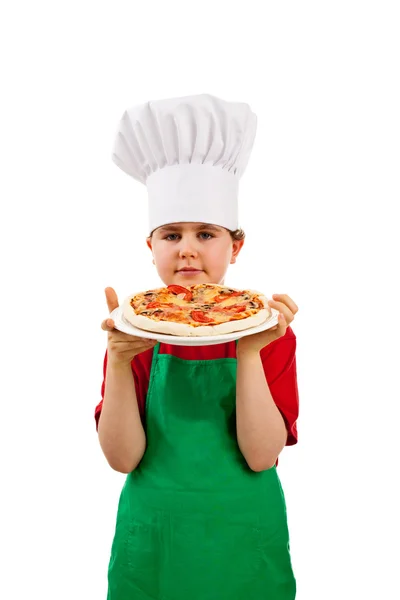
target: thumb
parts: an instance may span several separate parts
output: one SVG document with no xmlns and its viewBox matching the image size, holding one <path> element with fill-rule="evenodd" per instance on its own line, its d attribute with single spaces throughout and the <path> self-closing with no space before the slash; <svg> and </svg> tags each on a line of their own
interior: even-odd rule
<svg viewBox="0 0 400 600">
<path fill-rule="evenodd" d="M 106 287 L 108 288 L 105 288 L 105 292 L 108 309 L 110 313 L 115 309 L 118 308 L 119 304 L 117 295 L 114 289 L 110 287 Z"/>
<path fill-rule="evenodd" d="M 101 325 L 102 330 L 110 332 L 114 330 L 114 321 L 111 319 L 107 319 L 103 321 Z"/>
</svg>

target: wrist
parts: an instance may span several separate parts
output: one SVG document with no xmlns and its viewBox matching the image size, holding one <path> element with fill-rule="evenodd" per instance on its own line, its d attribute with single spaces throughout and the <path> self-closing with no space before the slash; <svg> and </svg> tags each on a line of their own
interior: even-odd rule
<svg viewBox="0 0 400 600">
<path fill-rule="evenodd" d="M 238 359 L 245 359 L 252 360 L 256 359 L 260 357 L 260 351 L 249 346 L 247 348 L 245 345 L 241 346 L 239 342 L 236 351 L 236 355 Z"/>
<path fill-rule="evenodd" d="M 108 367 L 114 370 L 115 371 L 126 371 L 131 370 L 131 362 L 121 361 L 112 358 L 108 358 L 107 363 Z"/>
</svg>

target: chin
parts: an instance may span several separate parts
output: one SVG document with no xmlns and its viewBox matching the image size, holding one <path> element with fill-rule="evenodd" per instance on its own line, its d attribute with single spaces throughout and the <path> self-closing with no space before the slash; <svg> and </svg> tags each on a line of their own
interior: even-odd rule
<svg viewBox="0 0 400 600">
<path fill-rule="evenodd" d="M 190 285 L 201 283 L 206 283 L 208 279 L 207 275 L 202 271 L 196 274 L 185 274 L 177 272 L 174 275 L 174 280 L 179 279 L 180 284 L 184 286 L 185 282 Z"/>
</svg>

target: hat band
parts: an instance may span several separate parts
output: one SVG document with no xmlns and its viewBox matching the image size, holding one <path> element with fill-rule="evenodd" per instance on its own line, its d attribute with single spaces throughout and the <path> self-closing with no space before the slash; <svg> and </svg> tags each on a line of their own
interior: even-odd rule
<svg viewBox="0 0 400 600">
<path fill-rule="evenodd" d="M 149 232 L 163 225 L 180 222 L 197 222 L 215 224 L 233 231 L 238 228 L 238 194 L 239 178 L 225 168 L 208 164 L 189 163 L 191 164 L 179 164 L 159 169 L 148 177 L 146 183 L 148 191 L 149 206 Z"/>
</svg>

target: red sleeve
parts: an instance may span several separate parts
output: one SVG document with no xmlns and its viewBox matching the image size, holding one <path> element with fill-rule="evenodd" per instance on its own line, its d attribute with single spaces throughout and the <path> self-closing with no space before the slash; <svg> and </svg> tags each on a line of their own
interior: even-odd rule
<svg viewBox="0 0 400 600">
<path fill-rule="evenodd" d="M 151 347 L 150 349 L 137 356 L 132 360 L 131 364 L 139 410 L 144 423 L 145 409 L 145 403 L 150 373 L 151 362 L 153 349 Z M 107 352 L 106 350 L 103 366 L 103 382 L 101 388 L 101 400 L 95 409 L 96 432 L 98 430 L 98 425 L 103 403 L 105 389 L 107 365 Z"/>
<path fill-rule="evenodd" d="M 105 383 L 107 364 L 107 349 L 106 351 L 103 364 L 103 382 L 101 388 L 101 398 L 102 398 L 98 405 L 96 406 L 94 415 L 96 423 L 96 431 L 98 431 L 98 426 L 99 418 L 101 413 L 103 402 L 105 387 Z"/>
<path fill-rule="evenodd" d="M 267 346 L 261 350 L 261 357 L 267 382 L 272 396 L 284 420 L 288 432 L 288 436 L 286 444 L 288 446 L 296 444 L 298 439 L 297 426 L 296 422 L 299 414 L 299 399 L 297 382 L 296 361 L 296 337 L 289 326 L 285 335 Z"/>
</svg>

